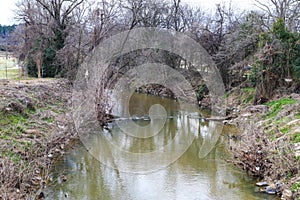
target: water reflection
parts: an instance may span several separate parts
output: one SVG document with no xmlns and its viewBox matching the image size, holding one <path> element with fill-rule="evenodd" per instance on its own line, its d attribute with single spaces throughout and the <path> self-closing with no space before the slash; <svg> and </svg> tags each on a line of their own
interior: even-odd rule
<svg viewBox="0 0 300 200">
<path fill-rule="evenodd" d="M 135 138 L 127 135 L 115 124 L 111 124 L 110 129 L 105 131 L 103 135 L 95 134 L 91 136 L 91 143 L 94 148 L 88 151 L 94 151 L 95 156 L 99 150 L 103 151 L 103 139 L 108 140 L 112 145 L 113 149 L 105 149 L 110 156 L 102 163 L 98 162 L 80 143 L 67 155 L 59 161 L 54 169 L 53 175 L 55 182 L 45 191 L 47 199 L 65 199 L 67 195 L 69 199 L 89 199 L 112 200 L 153 200 L 158 199 L 167 200 L 238 199 L 254 200 L 259 199 L 274 199 L 268 196 L 254 192 L 253 180 L 230 164 L 226 162 L 228 138 L 225 133 L 232 130 L 225 129 L 219 138 L 220 126 L 216 121 L 204 122 L 199 119 L 200 112 L 191 114 L 181 113 L 174 100 L 142 95 L 136 95 L 136 99 L 132 99 L 133 103 L 130 103 L 130 115 L 145 115 L 151 105 L 159 103 L 166 105 L 167 116 L 173 116 L 167 119 L 165 126 L 155 137 L 145 138 Z M 124 165 L 132 170 L 138 170 L 159 165 L 182 150 L 180 145 L 191 137 L 193 139 L 183 156 L 170 165 L 154 172 L 141 174 L 123 173 L 118 167 L 112 168 L 106 166 L 120 166 Z M 115 160 L 114 148 L 133 153 Z M 168 148 L 156 157 L 149 159 L 148 153 L 160 151 L 162 147 Z M 54 172 L 66 174 L 68 182 L 62 182 Z M 150 122 L 142 121 L 135 121 L 139 125 L 145 126 Z M 137 106 L 141 100 L 144 106 Z M 119 106 L 119 113 L 123 108 Z M 132 158 L 132 163 L 128 162 Z"/>
</svg>

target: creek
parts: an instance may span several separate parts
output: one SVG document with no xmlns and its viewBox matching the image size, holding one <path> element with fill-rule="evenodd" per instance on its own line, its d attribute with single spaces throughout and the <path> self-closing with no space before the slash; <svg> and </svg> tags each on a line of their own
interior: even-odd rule
<svg viewBox="0 0 300 200">
<path fill-rule="evenodd" d="M 204 121 L 200 116 L 208 116 L 207 112 L 201 110 L 191 113 L 182 113 L 177 101 L 171 99 L 135 93 L 127 104 L 117 100 L 114 112 L 122 116 L 123 108 L 127 106 L 134 123 L 140 127 L 146 127 L 157 122 L 146 117 L 152 105 L 158 104 L 164 107 L 167 115 L 163 125 L 155 135 L 148 134 L 148 129 L 144 128 L 143 137 L 138 138 L 124 133 L 123 124 L 130 123 L 125 119 L 110 123 L 103 133 L 92 135 L 90 141 L 95 148 L 91 151 L 81 143 L 76 144 L 71 150 L 57 161 L 52 172 L 52 181 L 45 190 L 46 199 L 74 199 L 125 200 L 206 200 L 229 199 L 250 200 L 275 199 L 275 197 L 260 193 L 255 191 L 255 180 L 226 160 L 231 158 L 228 150 L 233 140 L 228 136 L 236 134 L 236 128 L 222 125 L 218 121 Z M 103 139 L 113 144 L 125 152 L 129 152 L 125 157 L 119 154 L 103 152 Z M 98 154 L 102 154 L 100 163 L 96 158 Z M 137 154 L 140 156 L 138 162 L 136 158 Z M 185 140 L 189 146 L 183 145 Z M 151 152 L 155 153 L 149 156 Z"/>
</svg>

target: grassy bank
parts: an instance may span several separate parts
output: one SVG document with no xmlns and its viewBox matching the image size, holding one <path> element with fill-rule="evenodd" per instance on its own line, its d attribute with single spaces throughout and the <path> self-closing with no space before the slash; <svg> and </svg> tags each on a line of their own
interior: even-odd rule
<svg viewBox="0 0 300 200">
<path fill-rule="evenodd" d="M 29 80 L 18 83 L 13 81 L 0 85 L 0 168 L 0 199 L 27 199 L 33 196 L 38 196 L 37 189 L 43 187 L 48 181 L 48 172 L 55 157 L 61 154 L 63 154 L 69 142 L 76 137 L 71 118 L 69 114 L 69 107 L 71 94 L 69 81 L 60 79 L 49 79 L 47 80 Z"/>
<path fill-rule="evenodd" d="M 238 166 L 252 175 L 257 177 L 258 181 L 265 181 L 272 186 L 277 195 L 283 196 L 283 199 L 300 199 L 300 120 L 300 94 L 292 94 L 288 96 L 281 97 L 268 102 L 263 105 L 252 105 L 253 100 L 254 89 L 238 89 L 226 95 L 230 107 L 238 111 L 234 114 L 239 117 L 227 122 L 238 126 L 243 132 L 241 141 L 237 143 L 233 143 L 232 150 L 235 159 L 233 162 Z"/>
</svg>

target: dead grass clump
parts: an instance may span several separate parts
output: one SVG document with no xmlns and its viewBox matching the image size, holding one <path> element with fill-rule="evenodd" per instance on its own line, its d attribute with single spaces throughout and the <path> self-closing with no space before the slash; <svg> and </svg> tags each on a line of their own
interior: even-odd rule
<svg viewBox="0 0 300 200">
<path fill-rule="evenodd" d="M 250 122 L 246 121 L 239 124 L 242 129 L 244 133 L 240 142 L 234 143 L 232 147 L 233 151 L 234 157 L 237 161 L 233 161 L 235 164 L 252 175 L 259 178 L 260 180 L 273 181 L 280 181 L 288 186 L 291 178 L 298 174 L 300 171 L 300 167 L 299 162 L 295 157 L 293 149 L 293 145 L 288 136 L 284 135 L 278 138 L 274 139 L 270 139 L 270 135 L 267 134 L 261 130 L 257 127 L 255 121 Z M 279 190 L 278 193 L 282 192 L 283 188 L 282 187 L 280 192 Z"/>
<path fill-rule="evenodd" d="M 52 80 L 34 81 L 23 84 L 17 84 L 11 83 L 4 85 L 0 85 L 0 94 L 3 98 L 0 99 L 0 200 L 13 199 L 31 199 L 40 194 L 34 194 L 38 189 L 43 187 L 49 180 L 49 171 L 56 157 L 63 154 L 66 148 L 72 139 L 76 139 L 76 133 L 70 112 L 71 96 L 71 89 L 68 81 L 62 79 Z"/>
</svg>

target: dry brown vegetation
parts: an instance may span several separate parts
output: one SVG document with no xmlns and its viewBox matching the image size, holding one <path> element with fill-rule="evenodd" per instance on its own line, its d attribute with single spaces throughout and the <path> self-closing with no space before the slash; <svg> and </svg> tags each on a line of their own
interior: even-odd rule
<svg viewBox="0 0 300 200">
<path fill-rule="evenodd" d="M 276 187 L 276 194 L 281 195 L 284 190 L 292 190 L 294 199 L 299 198 L 299 188 L 297 185 L 300 180 L 300 160 L 296 148 L 299 143 L 297 138 L 299 134 L 299 123 L 300 125 L 299 114 L 300 106 L 299 95 L 295 94 L 291 97 L 287 97 L 275 100 L 265 105 L 255 106 L 251 106 L 240 108 L 239 118 L 235 119 L 234 121 L 241 130 L 242 134 L 241 141 L 233 143 L 232 150 L 234 158 L 235 158 L 233 162 L 242 169 L 261 180 L 267 181 L 269 184 L 273 183 Z"/>
<path fill-rule="evenodd" d="M 30 197 L 37 197 L 41 194 L 35 192 L 48 182 L 48 175 L 50 167 L 56 156 L 63 154 L 66 149 L 67 144 L 76 136 L 68 108 L 71 96 L 70 85 L 67 80 L 61 80 L 50 79 L 48 80 L 25 80 L 20 83 L 16 82 L 2 82 L 0 85 L 0 149 L 0 199 L 27 199 Z"/>
</svg>

